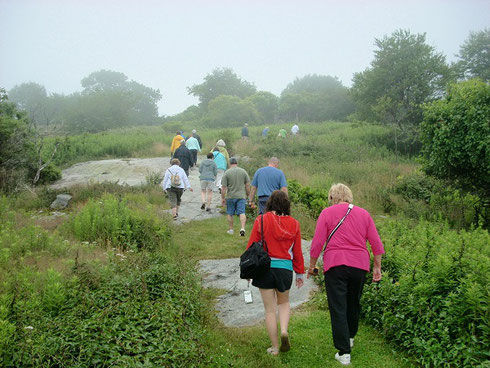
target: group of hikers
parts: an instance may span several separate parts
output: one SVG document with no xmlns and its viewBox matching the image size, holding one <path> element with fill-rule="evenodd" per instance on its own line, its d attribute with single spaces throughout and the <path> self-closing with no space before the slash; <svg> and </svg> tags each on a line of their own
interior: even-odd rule
<svg viewBox="0 0 490 368">
<path fill-rule="evenodd" d="M 242 128 L 241 133 L 242 139 L 247 139 L 249 138 L 249 134 L 248 125 L 246 122 Z M 296 124 L 294 124 L 291 129 L 291 135 L 294 137 L 298 135 L 299 135 L 299 126 Z M 268 136 L 270 130 L 268 126 L 266 126 L 262 131 L 261 135 L 262 139 L 266 139 Z M 280 128 L 277 136 L 281 138 L 286 138 L 287 136 L 287 132 L 284 128 Z"/>
<path fill-rule="evenodd" d="M 217 188 L 220 193 L 222 206 L 226 207 L 229 234 L 234 235 L 233 220 L 235 215 L 239 217 L 241 238 L 245 236 L 246 217 L 245 212 L 247 203 L 253 210 L 257 205 L 259 216 L 255 219 L 247 245 L 247 249 L 254 243 L 262 240 L 270 259 L 270 269 L 251 281 L 259 289 L 265 309 L 265 324 L 272 345 L 266 351 L 270 356 L 289 351 L 291 347 L 288 331 L 290 315 L 289 293 L 295 272 L 295 285 L 299 288 L 303 286 L 305 272 L 307 278 L 318 275 L 317 261 L 322 254 L 324 278 L 331 320 L 333 341 L 336 350 L 335 359 L 343 365 L 350 364 L 354 338 L 357 333 L 360 313 L 360 301 L 366 275 L 370 270 L 370 254 L 365 244 L 368 240 L 374 257 L 372 276 L 373 282 L 381 281 L 381 259 L 384 249 L 371 215 L 365 209 L 353 205 L 352 191 L 345 185 L 340 183 L 332 185 L 328 195 L 330 206 L 324 209 L 317 220 L 316 227 L 310 250 L 310 263 L 306 273 L 302 249 L 300 223 L 291 216 L 287 181 L 284 173 L 279 168 L 279 160 L 276 156 L 269 159 L 267 166 L 260 168 L 254 173 L 252 182 L 246 170 L 238 166 L 237 158 L 228 156 L 225 143 L 221 138 L 199 166 L 202 205 L 201 210 L 210 211 L 213 190 Z M 197 153 L 202 151 L 202 142 L 194 129 L 187 141 L 180 130 L 172 141 L 171 167 L 166 171 L 162 185 L 169 197 L 173 218 L 177 219 L 183 191 L 191 188 L 188 177 L 189 167 L 196 166 Z M 279 316 L 280 334 L 280 345 L 277 328 L 277 311 Z M 296 127 L 294 135 L 300 130 Z"/>
</svg>

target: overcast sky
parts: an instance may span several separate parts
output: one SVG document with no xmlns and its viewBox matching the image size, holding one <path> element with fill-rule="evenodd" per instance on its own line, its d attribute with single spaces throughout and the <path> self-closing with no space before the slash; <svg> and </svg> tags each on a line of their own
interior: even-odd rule
<svg viewBox="0 0 490 368">
<path fill-rule="evenodd" d="M 350 87 L 353 74 L 368 67 L 373 58 L 374 40 L 401 28 L 427 34 L 427 42 L 452 61 L 470 32 L 490 27 L 490 0 L 315 0 L 294 1 L 290 0 L 141 0 L 137 1 L 121 0 L 0 0 L 0 86 L 9 89 L 18 84 L 31 81 L 44 85 L 49 93 L 70 93 L 81 90 L 80 80 L 94 71 L 106 69 L 125 73 L 130 79 L 159 90 L 164 95 L 159 106 L 160 114 L 175 114 L 198 101 L 187 93 L 186 87 L 201 83 L 204 76 L 217 67 L 230 67 L 242 78 L 255 84 L 257 88 L 279 94 L 294 78 L 313 73 L 336 76 L 346 85 Z"/>
</svg>

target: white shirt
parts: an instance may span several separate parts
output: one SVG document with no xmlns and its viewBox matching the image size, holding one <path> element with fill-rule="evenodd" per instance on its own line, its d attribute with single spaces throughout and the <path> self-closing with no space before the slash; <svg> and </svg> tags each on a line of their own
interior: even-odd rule
<svg viewBox="0 0 490 368">
<path fill-rule="evenodd" d="M 298 125 L 296 123 L 291 129 L 291 133 L 295 135 L 298 133 L 299 129 Z"/>
<path fill-rule="evenodd" d="M 171 182 L 170 180 L 172 175 L 178 174 L 179 175 L 181 180 L 179 188 L 186 189 L 192 188 L 191 187 L 191 186 L 187 176 L 185 172 L 180 166 L 176 165 L 172 165 L 169 169 L 166 170 L 162 184 L 163 191 L 168 189 L 171 188 Z"/>
</svg>

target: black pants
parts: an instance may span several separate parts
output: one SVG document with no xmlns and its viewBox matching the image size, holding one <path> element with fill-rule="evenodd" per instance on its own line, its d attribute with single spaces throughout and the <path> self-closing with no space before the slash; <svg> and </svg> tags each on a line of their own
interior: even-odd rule
<svg viewBox="0 0 490 368">
<path fill-rule="evenodd" d="M 341 265 L 329 269 L 325 274 L 325 283 L 331 320 L 334 345 L 339 351 L 339 355 L 350 353 L 351 350 L 349 338 L 354 338 L 358 330 L 359 317 L 360 313 L 360 300 L 365 279 L 366 271 L 357 268 Z"/>
<path fill-rule="evenodd" d="M 191 166 L 191 167 L 196 165 L 197 163 L 197 158 L 198 150 L 194 149 L 191 149 L 190 151 L 192 158 L 192 162 L 190 166 Z"/>
</svg>

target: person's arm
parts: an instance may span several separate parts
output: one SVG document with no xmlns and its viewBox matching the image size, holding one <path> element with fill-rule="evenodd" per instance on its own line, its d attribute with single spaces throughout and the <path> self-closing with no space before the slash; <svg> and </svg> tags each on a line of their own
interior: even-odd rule
<svg viewBox="0 0 490 368">
<path fill-rule="evenodd" d="M 279 189 L 287 194 L 288 194 L 287 183 L 285 175 L 281 170 L 281 184 L 280 182 L 281 189 Z"/>
<path fill-rule="evenodd" d="M 373 282 L 377 282 L 381 280 L 382 276 L 381 271 L 381 262 L 382 254 L 385 253 L 383 245 L 380 238 L 373 220 L 371 216 L 369 216 L 369 222 L 367 236 L 372 251 L 374 256 L 373 273 Z"/>
<path fill-rule="evenodd" d="M 382 277 L 381 268 L 381 263 L 382 255 L 380 254 L 378 255 L 374 255 L 373 275 L 373 282 L 378 282 L 380 281 Z"/>
<path fill-rule="evenodd" d="M 250 183 L 248 181 L 245 185 L 245 188 L 247 197 L 249 197 L 249 195 L 251 191 L 250 187 Z"/>
<path fill-rule="evenodd" d="M 162 188 L 166 193 L 167 189 L 167 186 L 170 179 L 170 174 L 168 168 L 165 173 L 164 178 L 162 182 Z"/>
<path fill-rule="evenodd" d="M 279 189 L 287 194 L 288 194 L 288 189 L 286 185 L 285 187 L 281 187 L 281 189 Z"/>
<path fill-rule="evenodd" d="M 308 270 L 307 279 L 312 275 L 318 259 L 321 253 L 327 237 L 327 230 L 326 221 L 327 213 L 325 208 L 320 215 L 317 221 L 315 233 L 311 244 L 310 253 L 310 265 Z"/>
<path fill-rule="evenodd" d="M 225 206 L 226 204 L 226 199 L 227 187 L 222 183 L 221 193 L 222 205 Z"/>
<path fill-rule="evenodd" d="M 296 274 L 296 285 L 299 289 L 303 285 L 304 281 L 304 259 L 302 251 L 301 242 L 301 233 L 300 228 L 298 222 L 298 229 L 295 240 L 293 246 L 293 269 Z"/>
<path fill-rule="evenodd" d="M 249 203 L 251 208 L 254 209 L 256 207 L 255 202 L 255 196 L 257 189 L 255 186 L 251 185 L 251 187 L 249 197 Z"/>
<path fill-rule="evenodd" d="M 249 240 L 247 244 L 247 250 L 254 242 L 258 242 L 261 238 L 260 223 L 260 215 L 254 222 L 253 227 L 251 231 Z"/>
</svg>

